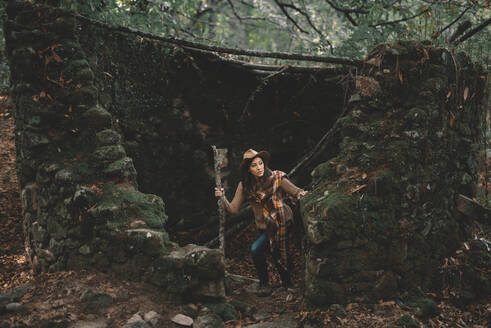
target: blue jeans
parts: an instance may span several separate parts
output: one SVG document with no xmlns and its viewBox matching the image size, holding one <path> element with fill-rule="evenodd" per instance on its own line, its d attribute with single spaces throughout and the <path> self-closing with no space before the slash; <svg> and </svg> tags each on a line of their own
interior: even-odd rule
<svg viewBox="0 0 491 328">
<path fill-rule="evenodd" d="M 269 278 L 266 260 L 266 255 L 270 248 L 270 242 L 268 237 L 266 231 L 262 231 L 259 237 L 253 243 L 251 246 L 251 255 L 261 284 L 268 284 Z M 272 255 L 275 265 L 279 273 L 282 280 L 284 286 L 290 285 L 290 274 L 289 269 L 285 271 L 278 262 L 279 254 L 275 254 L 278 252 L 273 252 Z M 292 261 L 287 261 L 289 265 Z"/>
</svg>

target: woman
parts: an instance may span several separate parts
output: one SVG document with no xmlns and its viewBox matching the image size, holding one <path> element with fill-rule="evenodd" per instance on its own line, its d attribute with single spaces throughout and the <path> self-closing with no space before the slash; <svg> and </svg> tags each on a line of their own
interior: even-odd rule
<svg viewBox="0 0 491 328">
<path fill-rule="evenodd" d="M 271 171 L 268 167 L 270 156 L 268 152 L 264 151 L 257 152 L 252 149 L 245 151 L 240 167 L 241 179 L 233 199 L 230 203 L 225 196 L 223 188 L 215 187 L 215 196 L 222 198 L 225 210 L 233 214 L 237 214 L 243 202 L 247 201 L 253 209 L 256 226 L 259 231 L 259 236 L 251 247 L 251 254 L 259 279 L 260 292 L 267 294 L 270 290 L 266 259 L 266 252 L 270 249 L 276 267 L 282 280 L 282 285 L 287 288 L 291 285 L 290 276 L 290 262 L 288 257 L 287 242 L 287 232 L 292 223 L 293 217 L 292 209 L 284 202 L 290 195 L 299 199 L 307 193 L 289 181 L 285 173 L 280 171 Z"/>
</svg>

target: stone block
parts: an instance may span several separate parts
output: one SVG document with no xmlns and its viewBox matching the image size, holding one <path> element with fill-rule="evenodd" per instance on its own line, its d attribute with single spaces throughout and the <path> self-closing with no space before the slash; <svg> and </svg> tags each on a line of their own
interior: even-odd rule
<svg viewBox="0 0 491 328">
<path fill-rule="evenodd" d="M 72 100 L 75 105 L 80 105 L 93 106 L 97 104 L 98 98 L 98 92 L 94 85 L 88 85 L 87 86 L 83 86 L 79 88 L 75 88 L 73 92 L 73 95 Z"/>
<path fill-rule="evenodd" d="M 100 146 L 116 145 L 121 143 L 121 135 L 114 130 L 110 129 L 106 129 L 96 133 L 97 143 Z"/>
<path fill-rule="evenodd" d="M 111 128 L 111 121 L 112 117 L 110 113 L 103 108 L 98 106 L 96 106 L 91 108 L 84 112 L 83 118 L 88 126 L 90 128 L 97 131 L 107 128 Z"/>
<path fill-rule="evenodd" d="M 125 157 L 126 153 L 124 149 L 121 145 L 112 145 L 110 146 L 103 146 L 96 149 L 92 155 L 93 159 L 99 163 L 103 163 L 112 162 L 119 160 Z"/>
</svg>

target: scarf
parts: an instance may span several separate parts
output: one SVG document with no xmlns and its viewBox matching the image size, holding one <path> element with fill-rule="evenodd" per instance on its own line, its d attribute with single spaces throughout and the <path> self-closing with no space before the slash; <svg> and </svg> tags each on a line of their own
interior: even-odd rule
<svg viewBox="0 0 491 328">
<path fill-rule="evenodd" d="M 278 263 L 287 271 L 287 256 L 286 233 L 286 217 L 284 207 L 284 193 L 280 186 L 283 178 L 286 177 L 286 173 L 276 170 L 271 173 L 273 174 L 263 184 L 256 187 L 256 191 L 249 193 L 248 200 L 257 203 L 261 205 L 266 222 L 268 226 L 272 224 L 275 228 L 275 234 L 271 241 L 272 243 L 272 247 L 279 252 L 279 256 Z"/>
</svg>

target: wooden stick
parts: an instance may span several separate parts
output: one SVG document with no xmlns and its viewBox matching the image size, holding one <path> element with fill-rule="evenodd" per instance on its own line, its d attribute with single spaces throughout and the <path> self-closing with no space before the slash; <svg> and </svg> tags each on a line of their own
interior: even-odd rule
<svg viewBox="0 0 491 328">
<path fill-rule="evenodd" d="M 219 221 L 219 247 L 222 251 L 225 255 L 225 239 L 224 241 L 225 233 L 225 212 L 223 206 L 223 202 L 220 196 L 217 202 L 218 207 Z M 222 187 L 221 179 L 221 175 L 220 171 L 221 159 L 218 151 L 215 145 L 211 145 L 214 153 L 214 160 L 215 180 L 217 189 Z"/>
</svg>

